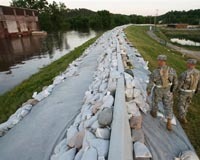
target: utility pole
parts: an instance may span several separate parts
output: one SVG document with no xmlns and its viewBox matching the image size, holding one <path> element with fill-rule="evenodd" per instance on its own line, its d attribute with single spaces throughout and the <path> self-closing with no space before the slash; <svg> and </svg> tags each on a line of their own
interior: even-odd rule
<svg viewBox="0 0 200 160">
<path fill-rule="evenodd" d="M 156 30 L 156 26 L 158 13 L 158 9 L 156 9 L 156 13 L 154 17 L 154 30 Z"/>
</svg>

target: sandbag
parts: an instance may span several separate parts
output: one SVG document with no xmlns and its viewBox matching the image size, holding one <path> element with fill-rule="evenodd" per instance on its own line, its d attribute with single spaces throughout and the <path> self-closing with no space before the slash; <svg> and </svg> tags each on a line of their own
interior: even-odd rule
<svg viewBox="0 0 200 160">
<path fill-rule="evenodd" d="M 110 138 L 110 136 L 111 132 L 109 128 L 97 128 L 95 134 L 97 138 L 106 139 L 104 140 L 109 140 Z"/>
<path fill-rule="evenodd" d="M 116 91 L 117 83 L 116 79 L 112 78 L 109 78 L 108 85 L 108 91 L 110 91 L 112 93 Z"/>
<path fill-rule="evenodd" d="M 85 151 L 84 152 L 81 160 L 97 160 L 97 150 L 95 148 L 91 147 L 90 147 Z"/>
<path fill-rule="evenodd" d="M 185 151 L 181 153 L 180 152 L 179 158 L 174 159 L 176 160 L 199 160 L 199 159 L 195 152 L 194 152 L 190 150 L 186 151 Z"/>
<path fill-rule="evenodd" d="M 95 114 L 96 114 L 99 109 L 100 109 L 102 104 L 104 103 L 102 102 L 96 102 L 92 107 L 92 113 Z"/>
<path fill-rule="evenodd" d="M 99 157 L 100 156 L 101 158 L 101 156 L 106 157 L 108 156 L 109 144 L 109 140 L 97 139 L 91 139 L 89 142 L 90 146 L 94 147 L 97 151 Z"/>
<path fill-rule="evenodd" d="M 97 119 L 91 126 L 91 130 L 92 129 L 96 131 L 96 129 L 102 127 L 99 123 Z"/>
<path fill-rule="evenodd" d="M 87 119 L 84 123 L 84 128 L 88 128 L 91 127 L 92 124 L 97 120 L 98 114 L 97 112 L 97 114 L 93 116 L 89 119 Z"/>
<path fill-rule="evenodd" d="M 137 142 L 136 141 L 143 143 L 145 142 L 144 133 L 142 129 L 131 129 L 131 137 L 133 142 Z"/>
<path fill-rule="evenodd" d="M 80 151 L 79 149 L 79 151 L 76 155 L 74 160 L 82 160 L 82 158 L 84 151 L 82 148 Z"/>
<path fill-rule="evenodd" d="M 64 153 L 59 157 L 59 160 L 74 160 L 75 155 L 76 151 L 76 150 L 77 149 L 73 148 Z"/>
<path fill-rule="evenodd" d="M 72 125 L 72 126 L 69 127 L 67 131 L 67 142 L 75 135 L 77 135 L 75 134 L 79 132 L 78 131 L 77 127 Z"/>
<path fill-rule="evenodd" d="M 125 88 L 125 91 L 126 101 L 131 101 L 133 98 L 134 97 L 133 92 L 133 88 Z"/>
<path fill-rule="evenodd" d="M 134 74 L 132 70 L 130 69 L 126 69 L 125 72 L 131 76 L 134 77 Z"/>
<path fill-rule="evenodd" d="M 98 118 L 98 122 L 101 126 L 106 127 L 104 126 L 109 126 L 112 122 L 113 116 L 112 118 L 113 114 L 113 110 L 110 108 L 106 108 L 104 109 L 99 113 Z"/>
<path fill-rule="evenodd" d="M 112 95 L 107 95 L 103 97 L 103 106 L 102 104 L 101 109 L 106 108 L 111 108 L 114 102 L 114 99 Z M 110 93 L 109 92 L 109 94 L 110 94 Z"/>
<path fill-rule="evenodd" d="M 94 134 L 88 130 L 85 131 L 85 136 L 83 140 L 82 148 L 85 149 L 90 146 L 89 141 L 91 141 L 91 140 L 96 138 Z"/>
<path fill-rule="evenodd" d="M 146 146 L 146 145 L 140 142 L 135 142 L 134 144 L 134 148 L 135 158 L 152 158 L 152 156 L 149 150 Z"/>
<path fill-rule="evenodd" d="M 142 116 L 132 116 L 129 121 L 130 125 L 130 128 L 135 129 L 141 129 L 142 125 Z"/>
<path fill-rule="evenodd" d="M 69 140 L 67 143 L 68 146 L 72 148 L 74 147 L 78 149 L 80 149 L 82 146 L 83 140 L 85 135 L 85 131 L 81 131 L 76 134 L 70 139 Z"/>
<path fill-rule="evenodd" d="M 39 101 L 35 99 L 30 99 L 21 106 L 23 106 L 29 104 L 33 106 L 37 104 Z"/>
<path fill-rule="evenodd" d="M 67 144 L 67 139 L 65 138 L 55 147 L 54 152 L 56 154 L 57 154 L 63 151 L 64 149 L 65 151 L 68 149 Z M 66 149 L 66 150 L 65 150 L 65 149 Z"/>
<path fill-rule="evenodd" d="M 141 114 L 138 107 L 134 101 L 132 100 L 133 101 L 126 102 L 127 109 L 128 113 L 132 115 L 133 116 L 141 116 Z"/>
</svg>

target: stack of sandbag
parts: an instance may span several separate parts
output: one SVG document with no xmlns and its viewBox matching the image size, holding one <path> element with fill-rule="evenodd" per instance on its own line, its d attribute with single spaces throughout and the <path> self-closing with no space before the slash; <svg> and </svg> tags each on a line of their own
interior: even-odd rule
<svg viewBox="0 0 200 160">
<path fill-rule="evenodd" d="M 78 67 L 82 62 L 83 58 L 92 50 L 97 43 L 99 43 L 100 39 L 99 38 L 96 42 L 88 47 L 81 56 L 71 63 L 67 69 L 62 73 L 54 78 L 53 82 L 51 85 L 43 87 L 42 91 L 38 93 L 36 92 L 33 93 L 32 98 L 34 99 L 29 99 L 27 102 L 23 103 L 21 107 L 5 122 L 1 124 L 0 125 L 0 137 L 4 135 L 12 128 L 18 123 L 31 111 L 32 107 L 36 105 L 36 104 L 49 96 L 51 96 L 50 95 L 55 87 L 57 85 L 61 83 L 67 78 L 72 76 L 76 76 L 78 73 Z"/>
<path fill-rule="evenodd" d="M 145 144 L 145 138 L 144 133 L 142 129 L 142 112 L 146 113 L 148 109 L 146 101 L 145 96 L 144 97 L 141 91 L 140 86 L 140 85 L 144 85 L 137 82 L 137 74 L 132 74 L 135 72 L 127 69 L 125 73 L 124 71 L 125 86 L 125 90 L 126 104 L 128 113 L 129 121 L 131 132 L 131 136 L 133 144 L 134 151 L 133 156 L 134 154 L 134 159 L 139 160 L 151 160 L 149 159 L 153 157 L 152 156 L 149 150 Z M 147 93 L 143 94 L 145 95 Z"/>
<path fill-rule="evenodd" d="M 70 152 L 74 160 L 105 160 L 108 156 L 109 143 L 111 132 L 111 125 L 113 117 L 113 110 L 114 98 L 116 87 L 117 80 L 121 75 L 118 71 L 117 57 L 116 48 L 116 42 L 114 38 L 116 33 L 112 32 L 111 36 L 104 34 L 104 35 L 99 42 L 102 48 L 108 48 L 101 54 L 97 60 L 97 69 L 93 75 L 93 81 L 89 87 L 89 90 L 85 92 L 85 96 L 83 99 L 83 104 L 80 112 L 75 119 L 73 124 L 68 128 L 65 139 L 58 144 L 55 149 L 54 153 L 51 157 L 51 160 L 60 160 L 60 157 L 64 157 L 69 150 L 74 149 L 76 150 L 75 155 L 74 152 Z M 105 39 L 104 38 L 108 38 L 109 43 L 105 43 Z"/>
</svg>

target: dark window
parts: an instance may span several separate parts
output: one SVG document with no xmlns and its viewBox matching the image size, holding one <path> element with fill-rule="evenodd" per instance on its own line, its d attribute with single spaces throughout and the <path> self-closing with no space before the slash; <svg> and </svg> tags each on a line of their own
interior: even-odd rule
<svg viewBox="0 0 200 160">
<path fill-rule="evenodd" d="M 31 10 L 26 10 L 26 15 L 33 16 L 33 15 Z"/>
<path fill-rule="evenodd" d="M 24 10 L 22 9 L 15 9 L 16 11 L 16 15 L 24 15 Z"/>
<path fill-rule="evenodd" d="M 7 7 L 3 7 L 2 10 L 4 15 L 14 15 L 14 12 L 12 8 Z"/>
</svg>

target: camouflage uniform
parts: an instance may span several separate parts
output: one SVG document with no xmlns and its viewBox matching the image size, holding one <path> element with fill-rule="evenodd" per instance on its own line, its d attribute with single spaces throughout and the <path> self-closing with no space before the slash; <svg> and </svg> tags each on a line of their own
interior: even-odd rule
<svg viewBox="0 0 200 160">
<path fill-rule="evenodd" d="M 160 101 L 163 102 L 165 113 L 166 118 L 168 119 L 172 119 L 173 117 L 173 94 L 172 94 L 176 89 L 178 84 L 176 71 L 172 68 L 168 66 L 162 66 L 164 67 L 159 67 L 152 72 L 149 83 L 147 87 L 147 92 L 150 93 L 153 86 L 155 85 L 155 87 L 153 91 L 153 95 L 152 110 L 154 113 L 157 112 L 158 108 L 158 104 Z M 158 56 L 158 60 L 161 59 L 162 61 L 162 56 L 160 56 L 160 59 Z M 166 56 L 163 58 L 166 59 Z"/>
<path fill-rule="evenodd" d="M 179 86 L 178 84 L 179 94 L 178 103 L 179 115 L 181 119 L 185 119 L 186 114 L 188 110 L 188 108 L 191 103 L 192 98 L 195 92 L 199 92 L 200 90 L 200 71 L 194 68 L 195 69 L 189 69 L 182 73 L 179 78 Z M 196 60 L 192 59 L 191 59 L 187 61 L 189 62 L 187 63 L 192 63 L 196 64 Z"/>
</svg>

